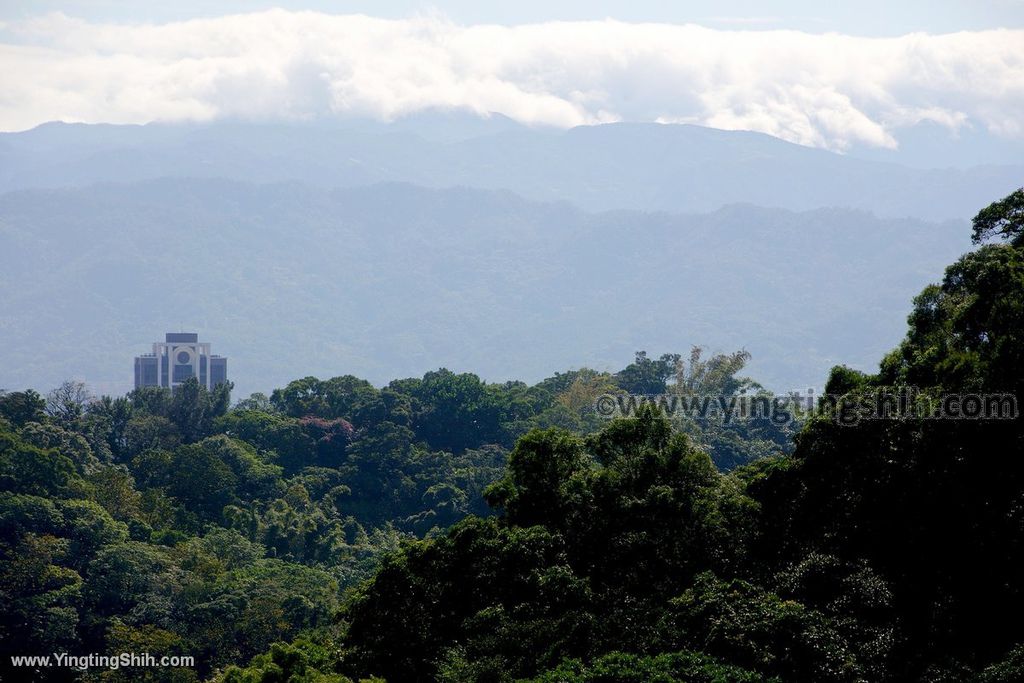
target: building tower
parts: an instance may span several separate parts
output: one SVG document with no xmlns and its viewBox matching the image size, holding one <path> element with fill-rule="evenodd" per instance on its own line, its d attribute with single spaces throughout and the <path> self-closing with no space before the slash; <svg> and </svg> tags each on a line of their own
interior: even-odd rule
<svg viewBox="0 0 1024 683">
<path fill-rule="evenodd" d="M 135 388 L 150 386 L 156 386 L 173 389 L 191 377 L 196 377 L 201 385 L 209 389 L 216 385 L 227 381 L 227 358 L 211 354 L 209 342 L 199 342 L 197 333 L 166 333 L 164 342 L 153 343 L 153 352 L 136 357 L 134 363 Z"/>
</svg>

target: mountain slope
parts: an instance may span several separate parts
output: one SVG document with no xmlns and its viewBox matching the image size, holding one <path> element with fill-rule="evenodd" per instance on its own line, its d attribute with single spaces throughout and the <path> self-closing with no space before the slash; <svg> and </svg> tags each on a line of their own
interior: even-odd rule
<svg viewBox="0 0 1024 683">
<path fill-rule="evenodd" d="M 703 216 L 623 211 L 589 214 L 564 203 L 535 203 L 509 193 L 462 189 L 436 190 L 393 184 L 330 191 L 296 183 L 259 185 L 224 181 L 164 179 L 75 189 L 18 191 L 0 197 L 0 388 L 47 387 L 67 377 L 82 377 L 104 391 L 122 391 L 131 379 L 131 358 L 171 329 L 194 329 L 226 356 L 240 395 L 281 385 L 299 376 L 353 373 L 379 382 L 447 365 L 495 380 L 512 377 L 534 380 L 575 365 L 620 368 L 636 350 L 685 351 L 693 343 L 728 352 L 743 347 L 754 353 L 751 374 L 780 391 L 819 385 L 831 364 L 847 361 L 868 368 L 903 335 L 906 299 L 941 276 L 942 266 L 968 247 L 968 229 L 962 224 L 878 219 L 862 212 L 830 209 L 801 213 L 734 205 Z"/>
<path fill-rule="evenodd" d="M 965 169 L 924 170 L 845 156 L 796 145 L 763 134 L 709 129 L 691 125 L 611 124 L 562 130 L 525 128 L 497 116 L 468 125 L 463 119 L 424 118 L 385 124 L 363 121 L 288 125 L 227 122 L 205 125 L 97 126 L 48 124 L 27 132 L 0 135 L 0 190 L 87 184 L 98 181 L 132 181 L 170 176 L 220 178 L 257 182 L 299 181 L 324 187 L 357 186 L 391 180 L 441 188 L 455 186 L 510 190 L 525 197 L 545 201 L 567 200 L 589 211 L 623 209 L 707 212 L 735 202 L 799 210 L 827 207 L 857 208 L 888 217 L 910 216 L 927 220 L 971 217 L 978 207 L 1024 183 L 1024 166 L 983 166 Z"/>
</svg>

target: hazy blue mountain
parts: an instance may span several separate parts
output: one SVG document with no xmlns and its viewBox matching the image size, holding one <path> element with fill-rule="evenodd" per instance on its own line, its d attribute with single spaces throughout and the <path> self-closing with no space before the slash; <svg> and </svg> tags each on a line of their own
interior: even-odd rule
<svg viewBox="0 0 1024 683">
<path fill-rule="evenodd" d="M 168 177 L 224 178 L 252 182 L 298 181 L 324 187 L 350 187 L 396 181 L 441 188 L 457 186 L 510 190 L 527 198 L 542 201 L 569 201 L 590 212 L 620 209 L 708 212 L 738 202 L 799 211 L 827 207 L 861 208 L 885 217 L 912 217 L 929 220 L 967 219 L 994 197 L 1003 196 L 1024 182 L 1024 165 L 989 166 L 927 170 L 847 156 L 796 145 L 759 133 L 723 131 L 687 125 L 613 124 L 560 130 L 527 128 L 497 114 L 485 119 L 467 114 L 429 113 L 387 124 L 360 120 L 288 124 L 223 122 L 207 125 L 99 126 L 48 124 L 23 133 L 0 135 L 0 191 Z"/>
<path fill-rule="evenodd" d="M 895 149 L 860 146 L 855 146 L 848 151 L 849 156 L 864 159 L 897 163 L 918 168 L 967 168 L 980 165 L 1020 165 L 1024 160 L 1024 138 L 1013 139 L 994 135 L 983 128 L 969 124 L 954 132 L 937 123 L 925 121 L 913 126 L 897 130 L 894 136 L 899 144 Z M 1017 184 L 1024 184 L 1023 178 Z"/>
<path fill-rule="evenodd" d="M 259 185 L 230 181 L 166 179 L 80 188 L 13 191 L 0 199 L 0 388 L 48 387 L 67 377 L 81 377 L 103 391 L 123 391 L 131 381 L 132 357 L 175 328 L 197 331 L 226 356 L 240 395 L 271 388 L 303 375 L 357 374 L 379 382 L 444 366 L 478 373 L 490 380 L 513 378 L 535 380 L 570 367 L 622 368 L 639 348 L 657 354 L 701 344 L 722 352 L 745 348 L 754 353 L 749 372 L 779 391 L 820 385 L 830 365 L 845 361 L 869 370 L 903 335 L 910 297 L 941 276 L 942 268 L 969 247 L 966 223 L 877 218 L 865 212 L 835 209 L 801 212 L 733 205 L 702 216 L 622 211 L 589 214 L 566 203 L 537 203 L 506 192 L 463 189 L 436 190 L 400 184 L 330 190 L 297 183 Z"/>
</svg>

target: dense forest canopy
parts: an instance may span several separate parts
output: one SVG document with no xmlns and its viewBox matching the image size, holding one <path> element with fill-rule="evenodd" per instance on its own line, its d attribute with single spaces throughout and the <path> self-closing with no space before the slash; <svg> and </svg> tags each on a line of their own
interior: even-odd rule
<svg viewBox="0 0 1024 683">
<path fill-rule="evenodd" d="M 930 420 L 911 415 L 845 425 L 826 409 L 812 418 L 797 437 L 793 455 L 764 458 L 725 474 L 650 407 L 631 420 L 614 422 L 599 433 L 581 437 L 557 430 L 536 431 L 518 440 L 503 478 L 486 491 L 488 501 L 501 516 L 461 521 L 446 534 L 387 557 L 375 577 L 342 612 L 347 626 L 340 661 L 343 672 L 377 672 L 392 680 L 543 680 L 1018 681 L 1024 679 L 1024 634 L 1015 621 L 1024 604 L 1020 572 L 1024 536 L 1021 420 Z M 825 391 L 857 399 L 886 388 L 914 387 L 928 396 L 966 391 L 1021 394 L 1024 384 L 1024 266 L 1020 221 L 1022 190 L 981 212 L 975 220 L 976 242 L 997 234 L 1004 243 L 985 245 L 951 265 L 941 285 L 930 286 L 915 300 L 906 340 L 882 361 L 875 376 L 836 367 Z"/>
<path fill-rule="evenodd" d="M 598 396 L 634 394 L 756 396 L 764 390 L 742 374 L 747 353 L 708 356 L 695 348 L 690 354 L 638 355 L 618 373 L 572 370 L 536 383 L 492 383 L 444 369 L 379 387 L 352 376 L 298 379 L 268 395 L 254 394 L 231 407 L 227 385 L 208 392 L 193 381 L 174 392 L 146 388 L 118 398 L 94 398 L 72 381 L 43 396 L 31 390 L 0 393 L 0 676 L 16 678 L 8 655 L 60 652 L 144 652 L 194 655 L 196 667 L 146 670 L 147 680 L 294 681 L 645 681 L 971 681 L 990 683 L 1024 680 L 1024 630 L 1016 618 L 1024 609 L 1024 448 L 1022 420 L 930 420 L 914 415 L 844 424 L 828 406 L 788 423 L 669 415 L 647 403 L 630 416 L 606 422 L 593 409 Z M 913 387 L 927 397 L 962 392 L 1024 395 L 1024 255 L 1020 217 L 1022 190 L 980 212 L 974 222 L 977 247 L 914 299 L 906 339 L 870 375 L 837 366 L 825 391 L 858 400 L 888 388 Z M 87 672 L 88 680 L 137 680 L 141 673 L 127 669 Z M 30 678 L 59 680 L 68 673 L 39 667 Z"/>
<path fill-rule="evenodd" d="M 306 633 L 329 633 L 343 598 L 374 571 L 381 556 L 396 550 L 403 542 L 437 535 L 468 516 L 492 516 L 483 491 L 502 476 L 509 452 L 518 438 L 536 429 L 557 428 L 581 435 L 596 432 L 606 421 L 593 411 L 596 396 L 640 390 L 684 391 L 688 385 L 674 375 L 686 369 L 678 353 L 651 360 L 642 352 L 617 375 L 584 369 L 559 373 L 531 387 L 521 382 L 487 384 L 474 375 L 441 370 L 378 388 L 353 376 L 298 379 L 268 396 L 257 393 L 230 406 L 230 385 L 207 390 L 192 379 L 174 392 L 150 386 L 121 397 L 93 397 L 82 383 L 67 381 L 44 397 L 33 390 L 0 392 L 0 552 L 2 556 L 0 637 L 5 653 L 127 650 L 190 653 L 200 662 L 195 675 L 204 677 Z M 719 425 L 712 419 L 681 419 L 678 425 L 718 455 L 723 469 L 789 449 L 794 425 L 751 420 Z M 747 354 L 706 357 L 695 347 L 686 377 L 705 376 L 706 391 L 761 390 L 755 382 L 740 376 Z"/>
</svg>

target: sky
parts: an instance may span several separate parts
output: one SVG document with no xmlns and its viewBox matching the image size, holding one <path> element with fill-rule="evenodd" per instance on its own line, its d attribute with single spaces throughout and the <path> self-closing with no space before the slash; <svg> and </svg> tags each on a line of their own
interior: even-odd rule
<svg viewBox="0 0 1024 683">
<path fill-rule="evenodd" d="M 680 122 L 768 133 L 798 143 L 842 152 L 854 146 L 895 149 L 901 130 L 928 122 L 955 137 L 969 131 L 1020 142 L 1024 135 L 1024 0 L 829 3 L 823 2 L 609 2 L 593 1 L 492 3 L 395 1 L 391 2 L 138 2 L 38 0 L 0 3 L 0 131 L 24 130 L 50 120 L 117 123 L 160 121 L 209 121 L 225 118 L 298 121 L 328 117 L 396 118 L 426 109 L 461 109 L 480 113 L 499 112 L 525 124 L 566 127 L 616 121 Z"/>
<path fill-rule="evenodd" d="M 55 11 L 95 21 L 164 22 L 281 8 L 289 10 L 313 10 L 331 14 L 361 14 L 397 19 L 423 14 L 440 13 L 461 24 L 496 23 L 507 25 L 553 21 L 601 20 L 609 17 L 626 22 L 693 23 L 716 27 L 754 26 L 764 28 L 784 28 L 814 32 L 835 32 L 865 36 L 891 36 L 920 31 L 938 33 L 996 28 L 1024 28 L 1024 0 L 862 0 L 858 2 L 840 2 L 825 0 L 790 0 L 783 2 L 720 0 L 677 1 L 655 0 L 610 1 L 606 0 L 519 0 L 515 2 L 481 2 L 477 0 L 450 0 L 430 3 L 419 0 L 219 0 L 132 1 L 114 0 L 6 0 L 0 3 L 0 20 L 15 20 Z"/>
</svg>

